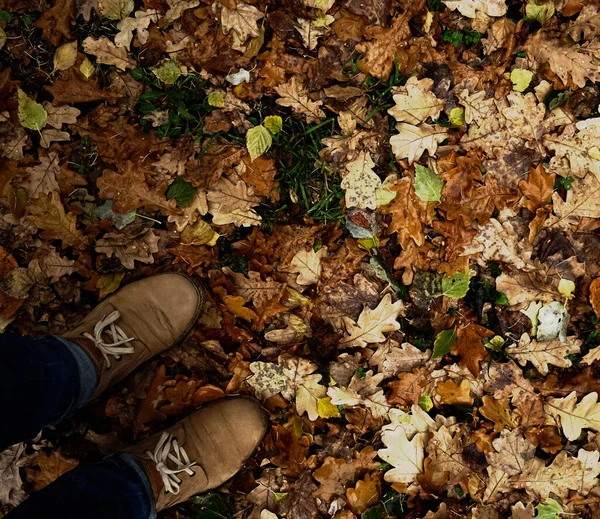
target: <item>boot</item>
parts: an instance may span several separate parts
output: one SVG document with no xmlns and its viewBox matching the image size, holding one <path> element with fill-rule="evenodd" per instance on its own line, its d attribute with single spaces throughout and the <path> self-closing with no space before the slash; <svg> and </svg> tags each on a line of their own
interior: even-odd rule
<svg viewBox="0 0 600 519">
<path fill-rule="evenodd" d="M 156 500 L 157 512 L 188 500 L 195 495 L 218 487 L 235 475 L 260 444 L 267 427 L 267 417 L 255 400 L 243 397 L 225 398 L 209 404 L 178 422 L 170 428 L 151 437 L 126 451 L 136 456 L 144 467 L 151 483 Z"/>
<path fill-rule="evenodd" d="M 185 338 L 188 333 L 196 323 L 205 300 L 204 292 L 187 276 L 176 273 L 166 273 L 147 278 L 131 283 L 103 301 L 73 330 L 64 335 L 64 338 L 81 346 L 92 359 L 96 367 L 98 376 L 98 386 L 91 399 L 95 398 L 108 388 L 117 383 L 146 361 L 172 347 Z"/>
</svg>

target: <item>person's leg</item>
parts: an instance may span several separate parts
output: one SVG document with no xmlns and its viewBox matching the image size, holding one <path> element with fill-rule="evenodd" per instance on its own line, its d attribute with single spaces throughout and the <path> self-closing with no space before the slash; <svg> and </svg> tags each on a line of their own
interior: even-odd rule
<svg viewBox="0 0 600 519">
<path fill-rule="evenodd" d="M 80 347 L 54 336 L 47 336 L 33 339 L 16 335 L 0 334 L 0 407 L 5 417 L 10 417 L 10 423 L 0 428 L 0 452 L 13 444 L 31 439 L 37 435 L 43 427 L 57 422 L 66 415 L 82 407 L 92 394 L 97 386 L 96 369 L 91 359 Z"/>
<path fill-rule="evenodd" d="M 155 499 L 148 479 L 142 467 L 132 454 L 122 453 L 105 458 L 101 463 L 80 466 L 65 474 L 43 489 L 33 494 L 24 502 L 7 515 L 7 519 L 46 519 L 50 517 L 65 519 L 154 519 L 156 515 Z"/>
</svg>

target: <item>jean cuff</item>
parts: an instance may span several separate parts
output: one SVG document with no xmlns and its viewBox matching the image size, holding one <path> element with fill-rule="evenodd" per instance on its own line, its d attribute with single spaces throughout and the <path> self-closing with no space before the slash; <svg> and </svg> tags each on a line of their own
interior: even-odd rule
<svg viewBox="0 0 600 519">
<path fill-rule="evenodd" d="M 151 484 L 145 471 L 141 464 L 134 455 L 127 453 L 121 452 L 113 455 L 131 467 L 137 474 L 142 482 L 144 488 L 148 499 L 148 504 L 149 514 L 148 519 L 157 519 L 157 513 L 155 499 Z"/>
<path fill-rule="evenodd" d="M 64 415 L 68 416 L 81 408 L 88 402 L 98 385 L 98 374 L 94 363 L 89 355 L 79 346 L 65 339 L 58 336 L 53 336 L 67 348 L 74 358 L 78 369 L 80 386 L 78 395 Z"/>
</svg>

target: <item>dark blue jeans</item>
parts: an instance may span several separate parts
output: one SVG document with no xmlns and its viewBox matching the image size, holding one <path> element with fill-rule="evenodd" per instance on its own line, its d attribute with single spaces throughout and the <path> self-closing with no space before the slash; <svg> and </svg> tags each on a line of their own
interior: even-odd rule
<svg viewBox="0 0 600 519">
<path fill-rule="evenodd" d="M 0 430 L 0 452 L 13 444 L 31 439 L 37 435 L 43 427 L 57 422 L 83 406 L 92 394 L 97 384 L 97 375 L 91 359 L 76 345 L 53 336 L 32 339 L 14 335 L 0 334 L 0 410 L 4 422 Z M 7 519 L 45 519 L 56 517 L 63 519 L 154 519 L 156 514 L 151 487 L 143 469 L 132 455 L 122 453 L 106 457 L 101 463 L 78 466 L 32 496 L 7 515 Z"/>
</svg>

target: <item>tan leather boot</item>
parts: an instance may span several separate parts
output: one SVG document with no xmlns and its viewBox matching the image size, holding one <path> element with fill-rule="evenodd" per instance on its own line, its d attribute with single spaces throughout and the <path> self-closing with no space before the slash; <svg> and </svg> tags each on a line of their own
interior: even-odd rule
<svg viewBox="0 0 600 519">
<path fill-rule="evenodd" d="M 184 338 L 197 321 L 205 299 L 203 290 L 185 275 L 174 273 L 167 273 L 154 276 L 131 283 L 103 301 L 73 330 L 63 337 L 80 345 L 90 356 L 96 365 L 99 381 L 98 386 L 91 399 L 95 398 L 106 389 L 120 381 L 144 362 L 172 347 Z"/>
<path fill-rule="evenodd" d="M 267 417 L 255 400 L 243 397 L 225 398 L 209 404 L 178 422 L 170 428 L 151 437 L 126 451 L 139 458 L 147 472 L 155 494 L 157 511 L 182 503 L 195 495 L 218 487 L 236 474 L 259 445 L 266 431 L 267 425 Z"/>
</svg>

